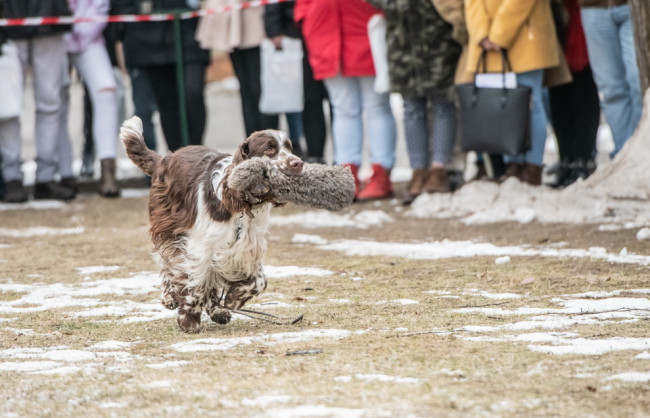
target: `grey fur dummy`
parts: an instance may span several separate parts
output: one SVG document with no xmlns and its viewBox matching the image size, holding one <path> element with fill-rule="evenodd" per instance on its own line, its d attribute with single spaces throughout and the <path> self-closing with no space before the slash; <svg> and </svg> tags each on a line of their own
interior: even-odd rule
<svg viewBox="0 0 650 418">
<path fill-rule="evenodd" d="M 353 176 L 347 167 L 305 163 L 301 175 L 293 175 L 284 173 L 273 165 L 272 161 L 267 158 L 256 157 L 242 162 L 234 167 L 228 178 L 228 187 L 244 192 L 251 199 L 271 198 L 280 203 L 291 202 L 301 206 L 336 211 L 342 210 L 350 205 L 354 199 L 355 189 Z"/>
</svg>

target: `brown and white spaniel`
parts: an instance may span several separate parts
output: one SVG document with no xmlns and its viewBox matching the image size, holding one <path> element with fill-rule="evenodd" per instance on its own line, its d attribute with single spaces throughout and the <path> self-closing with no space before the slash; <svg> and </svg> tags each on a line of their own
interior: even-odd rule
<svg viewBox="0 0 650 418">
<path fill-rule="evenodd" d="M 262 264 L 267 245 L 268 225 L 272 206 L 281 203 L 274 200 L 273 193 L 263 185 L 252 195 L 229 188 L 226 180 L 235 166 L 252 157 L 268 157 L 276 168 L 289 174 L 299 175 L 303 169 L 303 161 L 292 153 L 291 143 L 284 132 L 273 130 L 256 132 L 240 144 L 234 155 L 220 153 L 206 146 L 188 146 L 163 156 L 147 148 L 142 135 L 142 124 L 139 118 L 134 117 L 124 122 L 119 134 L 128 156 L 143 172 L 152 177 L 149 204 L 150 234 L 161 269 L 162 281 L 162 304 L 169 309 L 178 309 L 178 324 L 185 332 L 197 332 L 200 328 L 202 309 L 217 323 L 227 323 L 230 319 L 230 310 L 241 308 L 249 299 L 265 290 L 267 285 Z"/>
</svg>

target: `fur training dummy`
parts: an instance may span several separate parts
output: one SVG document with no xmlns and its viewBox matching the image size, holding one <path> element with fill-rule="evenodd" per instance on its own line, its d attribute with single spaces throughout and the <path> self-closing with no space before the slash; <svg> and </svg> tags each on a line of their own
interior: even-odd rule
<svg viewBox="0 0 650 418">
<path fill-rule="evenodd" d="M 268 158 L 261 158 L 257 157 L 243 162 L 235 167 L 228 178 L 228 186 L 251 195 L 255 198 L 268 197 L 268 193 L 272 193 L 272 198 L 280 202 L 291 202 L 297 205 L 333 211 L 338 211 L 350 206 L 354 198 L 355 189 L 353 176 L 347 167 L 305 163 L 301 174 L 297 175 L 288 174 L 277 169 Z"/>
</svg>

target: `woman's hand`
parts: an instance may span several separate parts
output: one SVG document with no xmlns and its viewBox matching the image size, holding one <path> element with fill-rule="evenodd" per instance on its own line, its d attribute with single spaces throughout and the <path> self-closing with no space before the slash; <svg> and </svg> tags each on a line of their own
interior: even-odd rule
<svg viewBox="0 0 650 418">
<path fill-rule="evenodd" d="M 482 40 L 479 44 L 484 50 L 489 51 L 491 50 L 496 51 L 500 51 L 501 47 L 491 41 L 490 41 L 487 37 Z"/>
</svg>

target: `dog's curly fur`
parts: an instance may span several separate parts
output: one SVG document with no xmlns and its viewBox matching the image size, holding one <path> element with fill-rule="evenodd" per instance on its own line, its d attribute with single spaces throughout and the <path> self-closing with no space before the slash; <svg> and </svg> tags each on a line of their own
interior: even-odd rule
<svg viewBox="0 0 650 418">
<path fill-rule="evenodd" d="M 170 309 L 178 309 L 178 325 L 187 332 L 198 332 L 203 309 L 217 323 L 228 323 L 231 310 L 240 308 L 251 298 L 265 290 L 266 282 L 261 262 L 266 251 L 269 219 L 272 206 L 282 203 L 271 190 L 261 183 L 244 192 L 228 187 L 228 178 L 235 167 L 254 157 L 262 157 L 278 171 L 300 178 L 303 172 L 303 161 L 291 153 L 291 143 L 283 132 L 271 130 L 256 132 L 240 144 L 234 155 L 223 154 L 204 146 L 187 146 L 163 157 L 145 146 L 140 118 L 134 117 L 124 122 L 119 134 L 128 156 L 152 181 L 149 202 L 150 233 L 154 249 L 161 266 L 163 305 Z"/>
</svg>

